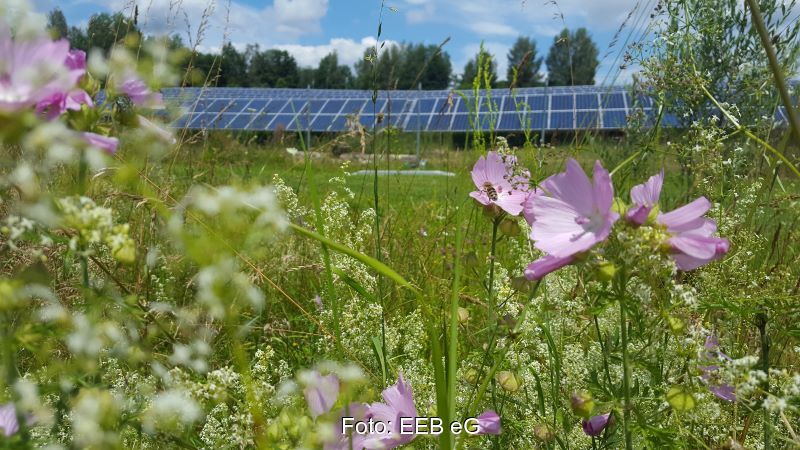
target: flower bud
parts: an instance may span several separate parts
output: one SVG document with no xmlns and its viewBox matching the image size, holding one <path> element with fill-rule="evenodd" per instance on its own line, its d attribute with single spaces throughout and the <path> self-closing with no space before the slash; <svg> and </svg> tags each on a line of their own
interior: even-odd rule
<svg viewBox="0 0 800 450">
<path fill-rule="evenodd" d="M 467 268 L 474 268 L 478 266 L 478 259 L 477 255 L 474 251 L 467 253 L 464 257 L 464 263 Z"/>
<path fill-rule="evenodd" d="M 522 385 L 522 380 L 511 371 L 501 371 L 496 374 L 495 379 L 502 388 L 507 391 L 513 393 L 518 391 Z"/>
<path fill-rule="evenodd" d="M 459 306 L 458 311 L 458 319 L 459 323 L 463 325 L 467 323 L 469 321 L 470 317 L 470 313 L 468 309 Z"/>
<path fill-rule="evenodd" d="M 517 221 L 513 219 L 506 218 L 501 221 L 499 227 L 499 231 L 503 234 L 512 237 L 520 235 L 521 230 Z"/>
<path fill-rule="evenodd" d="M 618 197 L 615 197 L 612 206 L 612 210 L 621 216 L 624 216 L 628 208 L 625 202 L 625 201 Z"/>
<path fill-rule="evenodd" d="M 578 416 L 584 418 L 588 418 L 590 417 L 595 405 L 594 401 L 590 393 L 582 392 L 580 393 L 574 392 L 571 397 L 571 411 Z"/>
<path fill-rule="evenodd" d="M 615 266 L 611 262 L 603 261 L 596 267 L 595 274 L 598 280 L 605 282 L 609 282 L 613 279 L 615 274 L 617 270 Z"/>
<path fill-rule="evenodd" d="M 534 436 L 538 439 L 542 441 L 548 442 L 552 440 L 555 436 L 549 424 L 544 423 L 540 423 L 535 425 L 533 430 Z"/>
<path fill-rule="evenodd" d="M 477 370 L 473 368 L 469 368 L 464 375 L 464 379 L 470 384 L 474 384 L 478 381 L 478 377 L 479 375 Z"/>
<path fill-rule="evenodd" d="M 511 285 L 514 290 L 519 291 L 525 291 L 529 289 L 530 283 L 528 279 L 524 276 L 518 276 L 511 279 Z"/>
<path fill-rule="evenodd" d="M 668 316 L 667 318 L 667 322 L 671 331 L 676 334 L 682 332 L 685 327 L 684 322 L 680 319 L 676 317 Z"/>
</svg>

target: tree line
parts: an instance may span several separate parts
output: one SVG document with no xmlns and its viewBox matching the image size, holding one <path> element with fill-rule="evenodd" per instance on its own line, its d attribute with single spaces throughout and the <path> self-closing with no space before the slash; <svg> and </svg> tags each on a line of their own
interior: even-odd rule
<svg viewBox="0 0 800 450">
<path fill-rule="evenodd" d="M 585 27 L 574 30 L 565 29 L 555 37 L 546 57 L 540 56 L 535 41 L 529 37 L 520 36 L 506 55 L 508 68 L 503 79 L 497 74 L 497 58 L 483 48 L 465 66 L 460 75 L 455 74 L 449 54 L 440 45 L 405 43 L 384 47 L 376 54 L 373 48 L 366 49 L 363 56 L 353 67 L 340 63 L 337 53 L 333 51 L 321 59 L 317 67 L 301 67 L 289 51 L 278 49 L 263 49 L 256 45 L 247 45 L 243 52 L 227 42 L 218 53 L 191 52 L 176 34 L 168 39 L 168 45 L 175 50 L 183 49 L 185 56 L 186 84 L 197 86 L 207 84 L 223 87 L 321 88 L 328 89 L 424 89 L 471 88 L 481 63 L 485 71 L 483 75 L 492 87 L 532 87 L 545 85 L 545 74 L 542 65 L 546 64 L 547 83 L 551 86 L 580 85 L 594 85 L 598 61 L 598 49 Z M 50 29 L 55 38 L 67 38 L 73 47 L 85 50 L 97 48 L 107 53 L 113 45 L 130 35 L 146 38 L 138 27 L 135 13 L 132 19 L 121 14 L 98 13 L 91 16 L 85 28 L 69 26 L 62 11 L 56 7 L 48 16 Z"/>
</svg>

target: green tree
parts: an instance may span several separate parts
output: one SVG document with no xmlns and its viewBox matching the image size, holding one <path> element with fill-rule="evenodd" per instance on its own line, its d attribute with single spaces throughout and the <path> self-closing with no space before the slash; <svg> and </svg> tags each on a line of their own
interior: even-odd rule
<svg viewBox="0 0 800 450">
<path fill-rule="evenodd" d="M 247 87 L 248 75 L 247 62 L 244 53 L 239 52 L 229 41 L 223 47 L 220 55 L 219 68 L 219 75 L 217 86 L 240 87 Z"/>
<path fill-rule="evenodd" d="M 599 64 L 598 57 L 598 49 L 585 28 L 580 28 L 572 32 L 565 28 L 559 35 L 554 38 L 554 42 L 549 51 L 546 61 L 548 69 L 548 81 L 550 85 L 557 86 L 584 85 L 593 85 L 595 81 L 596 69 Z"/>
<path fill-rule="evenodd" d="M 116 13 L 112 15 L 105 13 L 99 13 L 91 16 L 88 23 L 86 32 L 88 39 L 88 48 L 100 48 L 104 53 L 108 53 L 114 44 L 121 41 L 131 33 L 140 37 L 142 36 L 133 20 L 130 20 L 120 13 Z"/>
<path fill-rule="evenodd" d="M 345 65 L 339 65 L 337 53 L 335 51 L 322 58 L 315 72 L 313 88 L 326 89 L 345 89 L 352 86 L 352 80 L 353 76 L 350 68 Z"/>
<path fill-rule="evenodd" d="M 250 86 L 273 87 L 277 88 L 298 87 L 299 83 L 299 70 L 296 60 L 286 50 L 271 49 L 264 51 L 259 51 L 256 49 L 249 61 L 249 77 Z"/>
<path fill-rule="evenodd" d="M 69 31 L 66 18 L 60 8 L 57 7 L 48 13 L 48 28 L 53 38 L 58 39 L 67 38 Z"/>
<path fill-rule="evenodd" d="M 537 57 L 537 50 L 535 41 L 528 37 L 519 36 L 507 55 L 508 61 L 507 77 L 506 79 L 509 84 L 513 82 L 515 69 L 517 71 L 516 76 L 516 86 L 521 87 L 533 87 L 542 85 L 542 75 L 540 72 L 542 61 L 542 57 Z"/>
<path fill-rule="evenodd" d="M 472 88 L 474 79 L 478 76 L 478 72 L 479 65 L 485 66 L 487 60 L 489 63 L 489 74 L 490 86 L 497 87 L 498 82 L 497 71 L 497 65 L 494 56 L 481 47 L 481 49 L 475 57 L 466 64 L 458 86 L 461 89 L 467 89 Z M 484 80 L 481 80 L 481 86 L 484 86 Z"/>
<path fill-rule="evenodd" d="M 356 88 L 363 89 L 368 89 L 377 88 L 383 90 L 390 90 L 397 89 L 400 84 L 400 80 L 399 76 L 403 58 L 404 49 L 402 45 L 391 45 L 380 50 L 379 56 L 375 59 L 373 47 L 366 49 L 364 53 L 364 58 L 355 64 L 356 73 L 354 83 Z M 377 82 L 377 86 L 373 85 Z"/>
<path fill-rule="evenodd" d="M 69 40 L 71 48 L 79 49 L 85 51 L 89 51 L 90 47 L 90 43 L 88 37 L 82 28 L 74 26 L 69 28 L 67 35 L 67 39 Z"/>
</svg>

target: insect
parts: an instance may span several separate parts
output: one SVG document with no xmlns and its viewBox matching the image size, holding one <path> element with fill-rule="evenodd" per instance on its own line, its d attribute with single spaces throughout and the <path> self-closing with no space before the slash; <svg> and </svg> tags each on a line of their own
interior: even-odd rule
<svg viewBox="0 0 800 450">
<path fill-rule="evenodd" d="M 488 196 L 492 201 L 494 201 L 498 200 L 498 193 L 497 191 L 491 183 L 486 182 L 483 186 L 484 190 Z"/>
</svg>

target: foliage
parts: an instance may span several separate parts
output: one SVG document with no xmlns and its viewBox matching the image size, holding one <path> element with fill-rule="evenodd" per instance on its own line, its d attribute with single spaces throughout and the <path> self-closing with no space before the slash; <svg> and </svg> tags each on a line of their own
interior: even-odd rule
<svg viewBox="0 0 800 450">
<path fill-rule="evenodd" d="M 542 57 L 538 57 L 535 41 L 528 37 L 519 37 L 509 51 L 508 56 L 508 66 L 506 80 L 510 83 L 516 79 L 515 87 L 532 87 L 543 85 L 541 71 Z"/>
<path fill-rule="evenodd" d="M 596 70 L 599 63 L 598 58 L 598 50 L 585 27 L 572 31 L 565 28 L 559 35 L 555 37 L 546 59 L 548 70 L 548 84 L 554 86 L 591 85 L 595 83 Z"/>
</svg>

